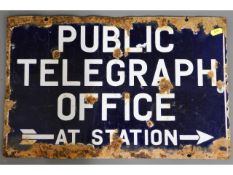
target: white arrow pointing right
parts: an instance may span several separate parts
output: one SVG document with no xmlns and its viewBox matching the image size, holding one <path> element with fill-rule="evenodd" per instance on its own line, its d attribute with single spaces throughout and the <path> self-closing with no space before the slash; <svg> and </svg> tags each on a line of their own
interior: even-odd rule
<svg viewBox="0 0 233 175">
<path fill-rule="evenodd" d="M 198 145 L 202 143 L 210 140 L 214 138 L 214 137 L 210 135 L 205 133 L 198 130 L 196 130 L 197 134 L 198 135 L 182 135 L 178 136 L 180 137 L 180 140 L 198 140 L 197 142 L 197 146 Z"/>
</svg>

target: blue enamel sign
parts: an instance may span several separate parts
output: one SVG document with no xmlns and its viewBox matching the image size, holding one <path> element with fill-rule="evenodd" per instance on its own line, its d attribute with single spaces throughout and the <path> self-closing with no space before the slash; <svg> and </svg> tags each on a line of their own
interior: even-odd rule
<svg viewBox="0 0 233 175">
<path fill-rule="evenodd" d="M 4 120 L 4 155 L 11 157 L 81 158 L 161 158 L 184 159 L 227 159 L 230 155 L 230 144 L 228 110 L 226 40 L 226 19 L 222 17 L 122 17 L 116 18 L 91 16 L 87 17 L 55 16 L 46 17 L 38 16 L 17 16 L 8 18 L 7 43 L 7 54 L 6 91 Z"/>
</svg>

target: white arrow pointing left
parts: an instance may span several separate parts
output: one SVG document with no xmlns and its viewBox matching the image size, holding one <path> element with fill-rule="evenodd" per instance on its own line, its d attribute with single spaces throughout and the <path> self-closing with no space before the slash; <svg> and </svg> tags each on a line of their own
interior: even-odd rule
<svg viewBox="0 0 233 175">
<path fill-rule="evenodd" d="M 32 144 L 36 142 L 38 140 L 52 140 L 54 139 L 54 135 L 52 134 L 37 134 L 37 132 L 33 129 L 21 129 L 19 130 L 23 133 L 22 136 L 22 140 L 23 142 L 21 143 L 26 144 Z M 27 142 L 25 142 L 23 141 L 27 141 Z M 28 142 L 29 141 L 30 139 L 30 142 Z"/>
<path fill-rule="evenodd" d="M 214 138 L 214 137 L 201 131 L 197 130 L 196 129 L 197 135 L 182 135 L 178 136 L 180 137 L 180 140 L 198 140 L 197 142 L 197 146 L 198 145 L 205 142 L 210 140 Z"/>
</svg>

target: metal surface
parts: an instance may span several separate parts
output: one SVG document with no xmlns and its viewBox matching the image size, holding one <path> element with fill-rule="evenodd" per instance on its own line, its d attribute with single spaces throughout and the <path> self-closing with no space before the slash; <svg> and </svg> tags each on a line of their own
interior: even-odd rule
<svg viewBox="0 0 233 175">
<path fill-rule="evenodd" d="M 5 155 L 16 157 L 80 158 L 89 158 L 93 157 L 106 158 L 184 158 L 225 159 L 229 157 L 230 142 L 228 127 L 228 111 L 227 80 L 225 51 L 226 19 L 222 17 L 125 17 L 117 18 L 92 16 L 88 17 L 80 17 L 58 16 L 51 17 L 31 16 L 8 17 L 6 98 L 5 103 L 5 120 L 4 131 Z M 91 74 L 97 74 L 101 79 L 90 80 L 88 85 L 87 75 L 91 69 L 86 66 L 87 61 L 93 65 L 97 62 L 101 67 Z M 109 65 L 110 61 L 114 66 L 126 67 L 123 83 L 116 80 L 119 76 L 117 69 Z M 43 64 L 52 65 L 57 64 L 56 73 L 50 71 Z M 110 104 L 107 100 L 118 99 L 115 106 L 105 107 Z M 95 43 L 96 49 L 87 49 L 86 43 Z M 49 78 L 42 81 L 44 74 L 54 74 L 54 79 Z M 61 27 L 70 32 L 71 36 L 67 36 L 65 32 L 61 33 Z M 80 40 L 80 47 L 76 38 L 70 38 L 75 33 Z M 27 62 L 36 66 L 30 66 L 30 71 L 26 71 Z M 134 75 L 138 72 L 142 72 L 143 78 Z M 162 100 L 173 99 L 168 103 L 163 104 Z M 146 67 L 144 72 L 135 66 Z M 113 78 L 105 79 L 108 74 L 113 74 Z M 74 82 L 66 79 L 77 79 L 81 80 Z M 211 69 L 202 68 L 207 65 L 211 66 Z M 186 66 L 188 70 L 182 70 L 181 66 Z M 65 99 L 69 99 L 71 103 L 64 103 Z M 112 31 L 117 40 L 110 35 Z M 72 65 L 69 72 L 67 64 Z M 75 98 L 79 95 L 79 104 Z M 97 32 L 92 32 L 95 25 Z M 182 83 L 180 77 L 185 77 Z M 87 108 L 93 108 L 90 113 Z M 156 47 L 152 47 L 153 40 Z M 115 108 L 108 112 L 108 108 Z M 110 42 L 115 42 L 116 47 Z M 60 81 L 54 83 L 55 79 Z M 171 111 L 165 110 L 161 112 L 163 108 Z"/>
<path fill-rule="evenodd" d="M 207 145 L 207 143 L 204 145 L 198 145 L 201 147 L 205 147 L 211 145 L 213 140 L 209 142 L 209 140 Z M 206 85 L 208 85 L 207 83 L 211 83 L 210 82 L 208 78 L 206 80 L 204 77 L 204 84 L 206 83 Z M 157 128 L 159 124 L 160 126 L 160 123 L 155 121 L 154 124 Z M 205 131 L 207 130 L 203 130 L 199 129 L 202 131 L 204 131 L 204 132 L 209 134 L 212 135 L 212 133 L 208 132 Z M 177 90 L 177 88 L 175 85 L 174 88 L 171 92 L 173 92 Z M 157 93 L 159 91 L 157 87 L 155 87 Z M 148 128 L 149 124 L 148 127 L 146 123 L 144 123 L 146 127 L 144 128 Z M 195 132 L 191 132 L 190 134 L 196 134 Z M 173 84 L 174 86 L 174 81 L 172 80 L 171 81 Z M 51 53 L 51 58 L 52 56 L 52 51 Z M 113 56 L 111 53 L 110 55 L 113 57 Z M 209 65 L 206 65 L 207 68 Z M 136 54 L 134 55 L 138 55 L 140 54 Z M 122 60 L 125 58 L 121 58 Z M 43 133 L 43 132 L 41 133 L 42 135 Z M 121 147 L 124 148 L 124 147 L 125 146 Z M 137 156 L 136 154 L 135 158 Z M 134 45 L 133 43 L 132 46 Z M 131 55 L 130 53 L 129 56 Z M 177 94 L 176 97 L 177 99 Z M 146 156 L 148 155 L 143 155 Z M 170 78 L 172 79 L 174 78 Z M 37 132 L 39 133 L 41 132 Z M 186 134 L 188 134 L 187 132 Z M 62 57 L 62 54 L 61 55 Z M 170 56 L 171 58 L 171 55 Z M 182 80 L 183 82 L 183 79 Z M 209 89 L 209 86 L 208 87 Z M 216 88 L 215 89 L 216 91 Z M 194 145 L 194 142 L 193 143 Z M 195 143 L 196 145 L 196 142 Z"/>
</svg>

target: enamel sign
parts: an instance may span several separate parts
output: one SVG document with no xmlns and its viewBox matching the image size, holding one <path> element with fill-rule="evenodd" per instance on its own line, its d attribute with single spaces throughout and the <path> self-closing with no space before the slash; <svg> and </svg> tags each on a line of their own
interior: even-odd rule
<svg viewBox="0 0 233 175">
<path fill-rule="evenodd" d="M 227 34 L 226 19 L 222 17 L 105 17 L 90 16 L 86 17 L 62 16 L 15 16 L 8 18 L 7 37 L 6 88 L 4 122 L 4 155 L 10 157 L 78 158 L 158 158 L 181 159 L 226 159 L 230 157 L 230 146 L 228 109 L 226 39 Z"/>
</svg>

